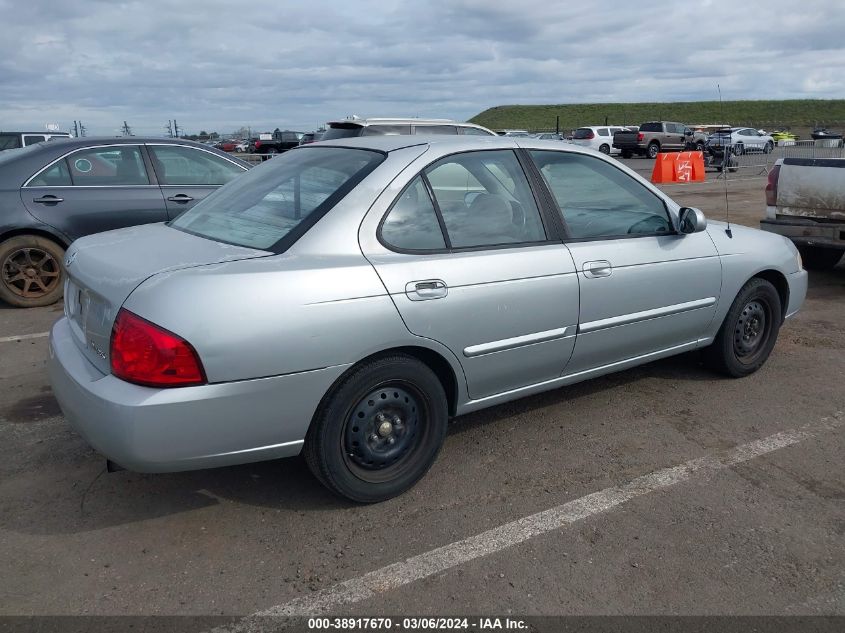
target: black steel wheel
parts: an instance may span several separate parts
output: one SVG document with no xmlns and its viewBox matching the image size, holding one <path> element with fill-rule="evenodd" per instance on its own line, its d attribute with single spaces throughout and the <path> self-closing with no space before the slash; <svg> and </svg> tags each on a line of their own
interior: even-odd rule
<svg viewBox="0 0 845 633">
<path fill-rule="evenodd" d="M 360 364 L 345 374 L 325 397 L 309 429 L 304 450 L 307 462 L 314 475 L 332 491 L 353 501 L 369 503 L 385 500 L 408 490 L 426 473 L 434 461 L 445 437 L 448 419 L 446 396 L 440 380 L 427 365 L 412 357 L 401 355 L 391 355 Z"/>
<path fill-rule="evenodd" d="M 758 370 L 768 358 L 776 342 L 782 319 L 782 305 L 779 294 L 770 281 L 759 278 L 752 278 L 738 293 L 727 314 L 713 343 L 704 350 L 705 361 L 714 369 L 733 377 L 741 377 L 746 376 Z"/>
<path fill-rule="evenodd" d="M 14 237 L 0 244 L 0 298 L 15 307 L 33 307 L 49 305 L 60 299 L 63 291 L 63 264 L 64 250 L 54 242 L 39 236 L 22 235 Z"/>
</svg>

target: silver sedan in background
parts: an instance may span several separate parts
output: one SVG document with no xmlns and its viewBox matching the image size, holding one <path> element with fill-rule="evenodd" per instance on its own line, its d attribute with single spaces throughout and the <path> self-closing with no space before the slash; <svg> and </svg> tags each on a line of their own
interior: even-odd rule
<svg viewBox="0 0 845 633">
<path fill-rule="evenodd" d="M 423 476 L 436 458 L 451 417 L 698 348 L 712 367 L 735 378 L 755 372 L 769 356 L 783 321 L 801 308 L 808 280 L 795 247 L 779 235 L 707 222 L 699 210 L 680 207 L 652 185 L 607 156 L 572 145 L 527 138 L 394 136 L 338 139 L 301 147 L 256 167 L 171 222 L 118 230 L 78 239 L 67 251 L 66 315 L 51 330 L 49 368 L 53 389 L 68 420 L 94 447 L 122 467 L 150 472 L 196 469 L 305 454 L 311 470 L 330 490 L 359 502 L 376 502 L 404 492 Z"/>
</svg>

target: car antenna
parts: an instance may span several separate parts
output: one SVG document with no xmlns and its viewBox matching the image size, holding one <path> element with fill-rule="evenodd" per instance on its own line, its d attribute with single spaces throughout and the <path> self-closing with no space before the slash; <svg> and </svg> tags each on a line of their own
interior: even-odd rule
<svg viewBox="0 0 845 633">
<path fill-rule="evenodd" d="M 729 201 L 727 175 L 727 167 L 730 160 L 729 155 L 730 147 L 729 145 L 727 150 L 724 141 L 722 143 L 723 156 L 722 165 L 722 176 L 724 181 L 725 195 L 725 208 L 727 227 L 725 231 L 728 237 L 732 239 L 732 233 L 729 212 Z M 722 103 L 722 95 L 720 86 L 717 82 L 717 88 L 719 95 L 720 117 L 723 126 L 724 123 L 724 119 Z"/>
</svg>

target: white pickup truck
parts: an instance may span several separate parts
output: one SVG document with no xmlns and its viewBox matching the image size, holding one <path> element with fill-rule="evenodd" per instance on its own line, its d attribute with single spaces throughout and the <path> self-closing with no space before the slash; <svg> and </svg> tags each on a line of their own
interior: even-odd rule
<svg viewBox="0 0 845 633">
<path fill-rule="evenodd" d="M 825 269 L 834 267 L 840 260 L 845 249 L 845 158 L 785 158 L 778 160 L 769 174 L 766 190 L 766 217 L 761 222 L 761 229 L 789 237 L 799 249 L 806 268 Z"/>
</svg>

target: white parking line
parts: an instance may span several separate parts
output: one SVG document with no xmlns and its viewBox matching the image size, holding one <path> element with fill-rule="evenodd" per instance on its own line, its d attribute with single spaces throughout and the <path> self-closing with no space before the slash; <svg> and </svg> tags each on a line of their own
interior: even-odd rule
<svg viewBox="0 0 845 633">
<path fill-rule="evenodd" d="M 526 541 L 619 506 L 635 498 L 688 481 L 694 477 L 704 478 L 716 472 L 798 443 L 822 432 L 836 429 L 845 424 L 845 417 L 841 411 L 831 417 L 741 445 L 729 450 L 718 452 L 636 478 L 623 485 L 608 488 L 535 514 L 527 516 L 468 538 L 424 553 L 254 614 L 229 627 L 222 627 L 214 631 L 245 632 L 261 629 L 260 618 L 271 616 L 303 616 L 320 614 L 342 605 L 360 602 L 408 584 L 448 570 L 468 562 L 506 549 Z"/>
<path fill-rule="evenodd" d="M 9 342 L 15 342 L 25 340 L 41 338 L 49 336 L 49 332 L 40 332 L 42 333 L 27 334 L 11 336 L 4 337 L 0 337 L 0 343 Z"/>
</svg>

